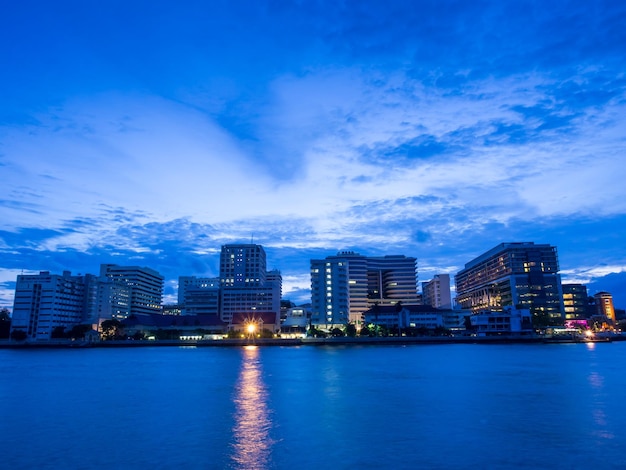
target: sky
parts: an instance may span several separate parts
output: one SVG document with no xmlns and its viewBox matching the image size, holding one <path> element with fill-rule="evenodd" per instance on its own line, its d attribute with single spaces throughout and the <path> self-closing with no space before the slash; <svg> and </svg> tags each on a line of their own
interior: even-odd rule
<svg viewBox="0 0 626 470">
<path fill-rule="evenodd" d="M 417 257 L 420 282 L 440 273 L 455 274 L 474 258 L 502 242 L 548 243 L 557 247 L 563 282 L 585 282 L 589 292 L 611 291 L 617 308 L 626 308 L 626 4 L 621 1 L 393 1 L 157 1 L 24 1 L 4 5 L 0 21 L 0 306 L 12 307 L 16 275 L 41 271 L 97 274 L 101 263 L 149 266 L 165 276 L 165 302 L 174 302 L 180 275 L 217 276 L 220 246 L 227 243 L 258 243 L 266 248 L 269 268 L 282 270 L 284 298 L 300 303 L 310 300 L 310 262 L 348 249 L 370 256 L 396 254 Z"/>
</svg>

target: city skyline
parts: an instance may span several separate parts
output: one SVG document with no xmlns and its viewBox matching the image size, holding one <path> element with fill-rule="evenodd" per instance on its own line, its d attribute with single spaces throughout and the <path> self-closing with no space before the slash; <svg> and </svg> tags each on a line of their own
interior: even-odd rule
<svg viewBox="0 0 626 470">
<path fill-rule="evenodd" d="M 443 273 L 454 276 L 466 263 L 500 243 L 532 241 L 557 246 L 562 281 L 586 283 L 590 293 L 611 291 L 617 308 L 626 307 L 626 201 L 623 185 L 626 169 L 621 161 L 626 142 L 626 31 L 626 6 L 615 1 L 542 3 L 384 2 L 294 4 L 258 2 L 117 3 L 96 6 L 63 1 L 11 4 L 0 19 L 3 47 L 0 51 L 0 180 L 4 189 L 0 204 L 0 306 L 11 306 L 16 277 L 22 272 L 94 272 L 101 263 L 148 266 L 164 274 L 166 299 L 174 299 L 178 275 L 218 276 L 220 245 L 253 241 L 266 247 L 269 269 L 281 269 L 284 299 L 310 299 L 309 262 L 349 249 L 367 256 L 402 254 L 418 258 L 418 282 Z"/>
</svg>

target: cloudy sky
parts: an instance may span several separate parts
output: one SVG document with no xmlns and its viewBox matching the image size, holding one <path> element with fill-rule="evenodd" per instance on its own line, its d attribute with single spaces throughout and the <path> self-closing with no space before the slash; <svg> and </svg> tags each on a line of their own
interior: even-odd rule
<svg viewBox="0 0 626 470">
<path fill-rule="evenodd" d="M 587 283 L 590 293 L 609 289 L 619 307 L 626 308 L 626 3 L 619 1 L 279 1 L 22 1 L 4 5 L 0 20 L 0 304 L 11 307 L 16 274 L 42 270 L 97 273 L 102 262 L 150 266 L 166 276 L 166 301 L 174 298 L 178 275 L 217 275 L 221 244 L 253 241 L 266 247 L 269 267 L 283 271 L 285 297 L 301 303 L 309 298 L 309 261 L 349 248 L 367 255 L 402 254 L 417 257 L 420 282 L 437 273 L 455 274 L 470 260 L 502 242 L 529 241 L 557 245 L 563 281 Z"/>
</svg>

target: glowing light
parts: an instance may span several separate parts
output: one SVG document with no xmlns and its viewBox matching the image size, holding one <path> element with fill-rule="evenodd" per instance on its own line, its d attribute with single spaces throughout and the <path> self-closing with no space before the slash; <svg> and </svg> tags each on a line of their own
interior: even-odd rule
<svg viewBox="0 0 626 470">
<path fill-rule="evenodd" d="M 247 325 L 246 330 L 250 335 L 254 334 L 256 330 L 256 325 L 252 323 L 251 323 Z"/>
</svg>

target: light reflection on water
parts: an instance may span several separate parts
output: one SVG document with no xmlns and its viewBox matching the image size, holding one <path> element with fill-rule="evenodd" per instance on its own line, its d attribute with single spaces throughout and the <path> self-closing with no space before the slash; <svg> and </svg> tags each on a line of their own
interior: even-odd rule
<svg viewBox="0 0 626 470">
<path fill-rule="evenodd" d="M 270 436 L 272 425 L 271 414 L 267 403 L 268 395 L 265 384 L 262 379 L 262 371 L 258 348 L 254 346 L 244 347 L 241 369 L 235 389 L 234 401 L 235 405 L 235 421 L 233 429 L 233 456 L 234 468 L 249 469 L 264 469 L 269 468 L 273 441 Z"/>
</svg>

